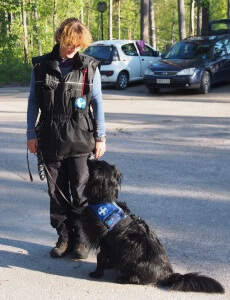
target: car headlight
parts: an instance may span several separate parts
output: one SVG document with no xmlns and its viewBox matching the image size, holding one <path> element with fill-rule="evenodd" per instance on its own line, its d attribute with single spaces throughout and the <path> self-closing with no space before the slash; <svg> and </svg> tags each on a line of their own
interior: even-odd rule
<svg viewBox="0 0 230 300">
<path fill-rule="evenodd" d="M 146 68 L 144 72 L 144 75 L 154 75 L 154 72 L 152 71 L 148 68 Z"/>
<path fill-rule="evenodd" d="M 195 68 L 187 68 L 189 69 L 185 69 L 178 72 L 177 75 L 193 75 L 195 71 Z"/>
</svg>

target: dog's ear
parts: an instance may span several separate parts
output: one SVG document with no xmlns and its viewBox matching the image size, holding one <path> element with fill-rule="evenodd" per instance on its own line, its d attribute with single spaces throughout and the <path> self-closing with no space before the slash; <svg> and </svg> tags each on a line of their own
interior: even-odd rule
<svg viewBox="0 0 230 300">
<path fill-rule="evenodd" d="M 103 196 L 103 185 L 102 178 L 95 178 L 87 183 L 84 191 L 84 195 L 89 199 L 94 200 L 94 201 L 102 198 Z"/>
<path fill-rule="evenodd" d="M 123 175 L 122 174 L 116 166 L 113 166 L 113 178 L 112 176 L 111 180 L 119 185 L 121 185 Z"/>
</svg>

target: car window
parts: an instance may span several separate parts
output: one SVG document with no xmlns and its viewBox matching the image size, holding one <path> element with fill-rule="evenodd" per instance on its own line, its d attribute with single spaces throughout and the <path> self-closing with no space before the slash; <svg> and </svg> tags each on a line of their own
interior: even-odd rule
<svg viewBox="0 0 230 300">
<path fill-rule="evenodd" d="M 165 58 L 170 59 L 174 59 L 179 58 L 179 54 L 181 46 L 181 43 L 177 43 L 179 44 L 174 45 L 165 56 Z"/>
<path fill-rule="evenodd" d="M 207 43 L 208 44 L 204 43 L 193 43 L 194 47 L 192 53 L 190 53 L 190 58 L 197 59 L 203 59 L 210 58 L 210 53 L 211 45 Z"/>
<path fill-rule="evenodd" d="M 226 48 L 228 54 L 230 54 L 230 39 L 227 39 L 227 38 L 223 41 Z"/>
<path fill-rule="evenodd" d="M 146 45 L 145 44 L 144 52 L 140 52 L 140 56 L 157 56 L 156 53 L 156 51 L 155 51 Z"/>
<path fill-rule="evenodd" d="M 164 58 L 168 59 L 206 59 L 210 57 L 210 53 L 211 45 L 208 43 L 202 43 L 194 41 L 195 42 L 182 42 L 177 44 L 172 48 L 171 48 Z"/>
<path fill-rule="evenodd" d="M 128 43 L 130 44 L 126 44 L 121 47 L 121 48 L 125 55 L 130 56 L 138 56 L 138 54 L 135 46 L 134 43 Z"/>
<path fill-rule="evenodd" d="M 220 54 L 222 56 L 226 54 L 225 48 L 223 43 L 222 41 L 218 41 L 214 46 L 214 54 Z"/>
<path fill-rule="evenodd" d="M 84 52 L 84 53 L 97 59 L 100 59 L 107 60 L 111 59 L 111 56 L 113 52 L 113 47 L 111 46 L 89 46 Z"/>
</svg>

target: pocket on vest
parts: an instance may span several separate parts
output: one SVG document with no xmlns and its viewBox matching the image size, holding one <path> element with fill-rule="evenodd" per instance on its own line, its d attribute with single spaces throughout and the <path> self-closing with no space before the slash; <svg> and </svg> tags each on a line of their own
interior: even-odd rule
<svg viewBox="0 0 230 300">
<path fill-rule="evenodd" d="M 72 154 L 89 153 L 94 149 L 95 145 L 95 140 L 93 134 L 93 130 L 89 131 L 87 125 L 87 128 L 80 128 L 76 122 L 72 119 L 71 119 L 66 122 L 63 125 L 60 131 L 59 144 L 57 151 L 59 156 L 71 155 Z"/>
</svg>

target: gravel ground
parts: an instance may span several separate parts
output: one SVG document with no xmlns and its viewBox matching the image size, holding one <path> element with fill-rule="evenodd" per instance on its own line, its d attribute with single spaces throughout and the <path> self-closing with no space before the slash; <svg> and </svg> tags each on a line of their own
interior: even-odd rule
<svg viewBox="0 0 230 300">
<path fill-rule="evenodd" d="M 28 87 L 0 88 L 0 201 L 1 205 L 0 216 L 0 294 L 2 300 L 37 299 L 121 300 L 131 299 L 180 300 L 219 300 L 230 299 L 230 167 L 230 108 L 229 85 L 222 89 L 216 88 L 208 95 L 199 96 L 193 93 L 165 92 L 153 97 L 149 95 L 143 85 L 138 85 L 121 92 L 108 88 L 104 89 L 107 135 L 107 152 L 103 158 L 109 162 L 116 164 L 124 176 L 119 199 L 126 201 L 133 212 L 139 214 L 151 226 L 156 230 L 168 253 L 175 271 L 183 273 L 197 271 L 215 278 L 223 284 L 226 290 L 225 295 L 215 295 L 174 292 L 159 289 L 152 286 L 121 285 L 115 283 L 116 273 L 109 269 L 101 280 L 94 280 L 88 277 L 88 273 L 96 267 L 95 253 L 91 253 L 89 259 L 82 261 L 73 260 L 70 256 L 61 259 L 52 259 L 49 255 L 50 249 L 56 241 L 56 235 L 49 223 L 49 204 L 46 183 L 39 180 L 36 168 L 36 157 L 29 155 L 34 181 L 30 182 L 27 169 L 25 130 Z"/>
</svg>

